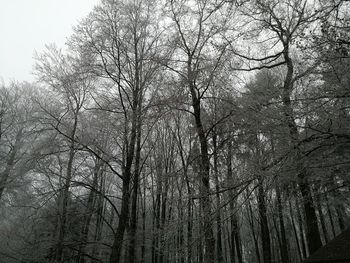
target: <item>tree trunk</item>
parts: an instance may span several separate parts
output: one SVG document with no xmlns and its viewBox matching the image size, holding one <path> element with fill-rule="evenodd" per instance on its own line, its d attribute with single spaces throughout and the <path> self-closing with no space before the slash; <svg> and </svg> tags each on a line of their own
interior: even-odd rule
<svg viewBox="0 0 350 263">
<path fill-rule="evenodd" d="M 336 236 L 335 227 L 333 218 L 331 209 L 329 205 L 329 202 L 327 193 L 325 194 L 325 198 L 327 209 L 327 213 L 330 221 L 332 233 L 333 235 L 333 239 Z"/>
<path fill-rule="evenodd" d="M 178 211 L 179 217 L 179 221 L 177 235 L 178 233 L 177 244 L 177 252 L 175 252 L 175 255 L 179 255 L 180 260 L 175 259 L 177 260 L 175 262 L 185 263 L 185 254 L 181 251 L 184 251 L 184 234 L 182 222 L 184 222 L 184 214 L 183 210 L 184 208 L 182 200 L 183 200 L 183 195 L 182 197 L 181 190 L 183 189 L 179 189 Z"/>
<path fill-rule="evenodd" d="M 73 169 L 73 163 L 75 155 L 75 136 L 78 123 L 78 117 L 79 109 L 78 107 L 74 113 L 74 123 L 72 131 L 70 135 L 70 141 L 68 159 L 65 181 L 63 187 L 60 192 L 59 203 L 59 221 L 58 234 L 57 247 L 55 255 L 55 259 L 59 262 L 63 260 L 63 254 L 64 240 L 66 228 L 67 212 L 68 203 L 69 199 L 69 190 L 71 182 Z"/>
<path fill-rule="evenodd" d="M 327 230 L 325 220 L 324 214 L 322 208 L 320 197 L 319 194 L 320 196 L 321 191 L 319 190 L 316 195 L 315 200 L 319 216 L 320 220 L 320 222 L 324 238 L 325 243 L 328 243 L 329 241 L 328 233 Z"/>
<path fill-rule="evenodd" d="M 216 201 L 217 209 L 216 213 L 217 213 L 216 219 L 217 223 L 217 243 L 216 247 L 217 255 L 217 262 L 223 262 L 222 240 L 221 224 L 220 209 L 220 195 L 219 190 L 220 190 L 219 186 L 218 169 L 218 155 L 217 150 L 218 152 L 217 145 L 217 135 L 215 129 L 213 131 L 213 138 L 212 136 L 213 142 L 213 147 L 214 167 L 215 182 L 216 192 Z"/>
<path fill-rule="evenodd" d="M 319 248 L 322 246 L 319 229 L 318 226 L 318 222 L 314 205 L 311 194 L 311 189 L 309 184 L 305 175 L 301 174 L 299 178 L 299 187 L 303 198 L 303 202 L 302 202 L 304 210 L 306 222 L 306 237 L 307 235 L 309 253 L 312 254 Z"/>
<path fill-rule="evenodd" d="M 137 130 L 137 113 L 138 95 L 138 91 L 136 91 L 133 97 L 134 97 L 132 120 L 130 135 L 130 141 L 127 146 L 126 157 L 126 162 L 122 172 L 123 177 L 122 192 L 122 201 L 119 218 L 118 225 L 116 230 L 112 247 L 112 251 L 109 259 L 110 263 L 119 263 L 120 261 L 122 245 L 123 245 L 124 234 L 126 227 L 128 223 L 129 215 L 130 187 L 130 182 L 132 174 L 132 171 L 131 171 L 134 158 Z"/>
<path fill-rule="evenodd" d="M 187 215 L 188 219 L 187 224 L 187 262 L 190 263 L 192 262 L 192 219 L 193 221 L 192 212 L 192 208 L 191 189 L 189 183 L 189 181 L 187 175 L 187 171 L 186 173 L 187 191 L 188 192 L 187 211 Z"/>
<path fill-rule="evenodd" d="M 296 202 L 295 207 L 296 205 L 297 218 L 299 227 L 300 237 L 302 248 L 303 259 L 305 259 L 307 256 L 306 245 L 304 237 L 304 230 L 302 216 L 299 206 L 298 200 L 296 197 Z"/>
<path fill-rule="evenodd" d="M 161 196 L 162 186 L 161 177 L 160 179 L 158 175 L 157 178 L 157 184 L 155 205 L 154 212 L 154 220 L 153 224 L 154 226 L 152 242 L 152 251 L 153 249 L 152 258 L 153 258 L 152 262 L 154 263 L 158 263 L 159 253 L 159 245 L 160 229 L 160 225 L 161 205 Z"/>
<path fill-rule="evenodd" d="M 293 230 L 297 247 L 299 259 L 300 263 L 301 262 L 303 258 L 301 249 L 298 235 L 295 222 L 294 219 L 292 207 L 290 199 L 289 201 L 290 217 L 291 223 Z"/>
<path fill-rule="evenodd" d="M 236 213 L 235 199 L 234 201 L 235 195 L 234 190 L 230 190 L 232 191 L 229 191 L 230 205 L 230 209 L 232 214 L 230 218 L 231 228 L 231 249 L 230 253 L 231 261 L 234 262 L 235 260 L 236 255 L 239 263 L 243 263 L 242 252 L 240 236 L 240 233 L 238 225 L 238 219 Z M 235 181 L 234 179 L 232 165 L 232 142 L 230 141 L 228 142 L 227 159 L 227 181 L 232 185 L 233 185 Z M 236 253 L 235 252 L 236 249 Z"/>
<path fill-rule="evenodd" d="M 99 183 L 99 190 L 101 194 L 97 197 L 96 212 L 96 221 L 95 225 L 94 238 L 93 237 L 94 242 L 95 242 L 93 246 L 92 253 L 93 257 L 97 258 L 100 250 L 100 247 L 98 243 L 101 240 L 103 227 L 103 219 L 105 216 L 105 200 L 103 196 L 104 194 L 105 196 L 105 177 L 102 171 L 101 177 Z M 110 225 L 113 225 L 114 215 L 115 213 L 113 209 L 111 213 Z"/>
<path fill-rule="evenodd" d="M 168 187 L 168 183 L 167 181 L 165 187 L 163 187 L 164 192 L 163 190 L 161 201 L 162 199 L 161 206 L 161 212 L 160 229 L 159 227 L 160 235 L 160 242 L 159 259 L 159 263 L 164 263 L 165 242 L 165 234 L 164 230 L 166 219 L 167 201 Z"/>
<path fill-rule="evenodd" d="M 133 183 L 132 192 L 131 216 L 130 222 L 129 233 L 128 261 L 130 263 L 134 263 L 136 256 L 136 245 L 137 223 L 137 202 L 138 198 L 137 195 L 139 188 L 139 179 L 140 171 L 141 137 L 141 102 L 139 102 L 138 111 L 137 135 L 136 150 L 135 163 Z"/>
<path fill-rule="evenodd" d="M 291 103 L 291 93 L 293 89 L 293 73 L 294 71 L 293 62 L 289 55 L 289 51 L 288 40 L 286 40 L 284 48 L 284 57 L 287 67 L 287 72 L 283 87 L 282 98 L 284 109 L 284 113 L 289 131 L 290 139 L 296 151 L 296 159 L 298 170 L 298 179 L 299 189 L 301 193 L 303 198 L 302 203 L 306 219 L 306 225 L 308 245 L 309 250 L 310 254 L 314 253 L 316 250 L 322 246 L 319 229 L 318 229 L 316 213 L 314 205 L 311 194 L 311 188 L 309 184 L 306 171 L 302 163 L 302 157 L 301 150 L 299 144 L 299 133 L 295 122 L 293 110 Z"/>
<path fill-rule="evenodd" d="M 271 243 L 269 229 L 268 224 L 267 213 L 265 197 L 262 181 L 261 177 L 259 177 L 258 184 L 259 182 L 258 189 L 258 207 L 260 219 L 260 227 L 261 237 L 263 256 L 264 263 L 272 262 L 271 261 Z"/>
<path fill-rule="evenodd" d="M 282 263 L 289 263 L 290 261 L 288 251 L 288 247 L 287 243 L 285 227 L 283 214 L 283 210 L 281 196 L 280 190 L 278 186 L 276 188 L 277 203 L 279 220 L 281 237 L 281 253 Z"/>
<path fill-rule="evenodd" d="M 85 249 L 87 244 L 89 231 L 90 227 L 90 224 L 93 213 L 95 202 L 96 193 L 98 185 L 98 177 L 100 174 L 101 167 L 100 166 L 99 160 L 95 160 L 95 165 L 94 169 L 93 180 L 89 194 L 86 206 L 86 210 L 84 219 L 84 223 L 81 232 L 81 236 L 80 240 L 81 244 L 79 247 L 78 255 L 78 259 L 77 262 L 80 263 L 85 263 Z"/>
<path fill-rule="evenodd" d="M 258 262 L 259 263 L 261 263 L 261 259 L 260 255 L 259 246 L 258 240 L 255 231 L 254 227 L 255 228 L 253 215 L 253 211 L 252 209 L 250 199 L 247 204 L 248 204 L 248 217 L 250 225 L 250 227 L 254 243 L 254 246 L 256 255 Z"/>
<path fill-rule="evenodd" d="M 343 217 L 343 213 L 341 209 L 340 210 L 339 206 L 336 206 L 336 212 L 339 226 L 340 232 L 343 232 L 345 229 L 345 221 Z"/>
<path fill-rule="evenodd" d="M 112 248 L 112 250 L 109 261 L 111 263 L 118 263 L 120 262 L 121 252 L 124 236 L 125 229 L 128 222 L 129 212 L 129 200 L 130 196 L 129 189 L 130 178 L 124 177 L 123 176 L 122 197 L 122 202 L 121 207 L 118 224 L 115 234 L 113 243 Z"/>
<path fill-rule="evenodd" d="M 215 257 L 215 242 L 212 225 L 211 214 L 210 191 L 210 178 L 209 174 L 210 170 L 210 164 L 208 150 L 208 145 L 201 118 L 200 99 L 196 93 L 196 89 L 191 80 L 190 83 L 190 89 L 192 100 L 192 107 L 193 107 L 197 133 L 199 139 L 200 147 L 200 172 L 201 182 L 200 191 L 201 199 L 200 199 L 203 212 L 203 227 L 205 243 L 204 257 L 205 263 L 214 263 Z M 191 73 L 189 73 L 190 81 L 192 78 Z"/>
<path fill-rule="evenodd" d="M 188 175 L 188 163 L 185 159 L 183 146 L 182 139 L 180 133 L 180 125 L 178 125 L 177 128 L 177 142 L 180 156 L 182 165 L 184 178 L 185 180 L 188 197 L 187 198 L 187 263 L 192 263 L 192 223 L 193 219 L 192 212 L 193 203 L 192 196 L 192 192 L 190 182 Z"/>
<path fill-rule="evenodd" d="M 146 183 L 144 183 L 143 186 L 143 194 L 141 199 L 143 203 L 142 208 L 142 236 L 141 253 L 141 263 L 143 263 L 145 262 L 145 258 L 146 240 Z"/>
</svg>

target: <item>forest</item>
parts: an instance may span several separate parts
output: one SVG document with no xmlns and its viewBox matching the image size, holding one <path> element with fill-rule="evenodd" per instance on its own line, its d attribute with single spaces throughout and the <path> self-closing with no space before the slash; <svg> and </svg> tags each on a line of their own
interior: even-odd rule
<svg viewBox="0 0 350 263">
<path fill-rule="evenodd" d="M 268 263 L 272 262 L 291 263 L 301 262 L 350 226 L 350 2 L 344 0 L 102 0 L 89 14 L 76 25 L 65 46 L 47 45 L 45 51 L 35 54 L 35 82 L 13 82 L 0 85 L 0 263 L 43 263 L 48 262 L 105 263 Z"/>
</svg>

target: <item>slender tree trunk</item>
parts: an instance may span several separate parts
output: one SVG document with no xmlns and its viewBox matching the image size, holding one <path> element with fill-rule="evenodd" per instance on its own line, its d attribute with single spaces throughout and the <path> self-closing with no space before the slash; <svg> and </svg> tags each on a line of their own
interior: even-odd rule
<svg viewBox="0 0 350 263">
<path fill-rule="evenodd" d="M 274 229 L 276 233 L 276 238 L 274 236 L 271 230 L 271 239 L 272 244 L 271 248 L 272 252 L 272 258 L 274 261 L 274 255 L 275 257 L 274 251 L 274 247 L 275 243 L 273 243 L 275 240 L 277 237 L 277 242 L 280 253 L 281 254 L 282 249 L 282 245 L 280 233 L 279 227 L 277 222 L 279 218 L 275 216 L 275 214 L 272 215 L 272 220 L 269 221 L 272 221 L 273 227 L 271 226 L 268 228 L 273 229 Z M 279 256 L 281 256 L 279 260 L 280 261 L 282 261 L 282 255 Z M 278 254 L 277 252 L 277 256 L 278 258 Z"/>
<path fill-rule="evenodd" d="M 340 210 L 339 206 L 336 206 L 336 211 L 339 227 L 339 228 L 342 233 L 345 229 L 345 221 L 343 217 L 343 213 L 341 209 Z"/>
<path fill-rule="evenodd" d="M 160 230 L 160 226 L 161 206 L 161 200 L 162 184 L 161 179 L 158 175 L 157 178 L 157 185 L 155 205 L 155 210 L 154 214 L 155 216 L 154 221 L 155 229 L 153 233 L 152 247 L 153 249 L 153 261 L 154 263 L 158 263 L 159 255 L 159 244 Z"/>
<path fill-rule="evenodd" d="M 223 246 L 224 258 L 224 262 L 229 262 L 228 255 L 230 248 L 228 242 L 230 237 L 230 233 L 228 227 L 227 222 L 224 222 L 223 227 L 224 230 L 222 234 L 223 234 Z M 227 212 L 225 210 L 227 209 L 224 209 L 223 214 L 226 219 Z"/>
<path fill-rule="evenodd" d="M 193 215 L 192 208 L 193 207 L 192 192 L 190 182 L 188 175 L 188 164 L 185 159 L 183 145 L 181 136 L 180 131 L 180 126 L 178 123 L 177 128 L 177 142 L 182 165 L 184 178 L 185 180 L 188 197 L 187 198 L 187 263 L 192 263 L 192 224 L 193 218 L 192 213 Z"/>
<path fill-rule="evenodd" d="M 197 253 L 198 261 L 196 262 L 204 262 L 204 258 L 205 256 L 203 252 L 203 243 L 204 243 L 202 238 L 197 239 L 197 247 L 198 255 Z M 203 219 L 201 218 L 201 214 L 203 214 L 203 212 L 201 206 L 202 205 L 199 205 L 197 213 L 197 218 L 199 222 L 200 226 L 203 226 Z M 204 227 L 199 227 L 198 229 L 199 235 L 197 236 L 202 237 L 203 235 L 204 229 L 202 228 Z"/>
<path fill-rule="evenodd" d="M 192 214 L 192 206 L 191 193 L 191 189 L 189 183 L 188 178 L 186 179 L 187 183 L 188 200 L 187 203 L 187 215 L 188 219 L 187 224 L 187 262 L 190 263 L 192 262 L 192 223 L 193 219 Z"/>
<path fill-rule="evenodd" d="M 264 263 L 272 262 L 271 261 L 271 243 L 269 229 L 268 225 L 267 212 L 265 197 L 262 181 L 261 177 L 259 177 L 258 194 L 258 207 L 260 219 L 260 227 L 261 237 L 263 256 Z"/>
<path fill-rule="evenodd" d="M 184 244 L 184 234 L 182 222 L 184 222 L 184 214 L 183 209 L 184 209 L 182 200 L 183 198 L 181 191 L 183 189 L 179 189 L 179 193 L 178 210 L 179 218 L 178 233 L 178 237 L 177 244 L 178 242 L 177 251 L 175 254 L 175 255 L 179 255 L 180 260 L 179 261 L 181 263 L 185 263 Z M 176 260 L 177 263 L 178 260 Z"/>
<path fill-rule="evenodd" d="M 90 224 L 93 213 L 95 202 L 96 193 L 98 185 L 98 177 L 100 173 L 100 167 L 99 160 L 96 160 L 94 169 L 93 180 L 89 194 L 86 206 L 86 210 L 85 215 L 83 227 L 81 232 L 81 236 L 80 240 L 81 244 L 79 247 L 78 255 L 78 259 L 77 262 L 80 263 L 85 263 L 85 249 L 87 244 L 89 231 L 90 227 Z"/>
<path fill-rule="evenodd" d="M 333 237 L 333 239 L 336 235 L 334 221 L 332 214 L 331 207 L 330 209 L 329 203 L 328 196 L 329 195 L 325 194 L 325 198 L 327 209 L 327 213 L 330 221 Z"/>
<path fill-rule="evenodd" d="M 141 102 L 140 100 L 138 107 L 137 135 L 135 161 L 134 176 L 133 181 L 132 194 L 131 215 L 129 233 L 128 262 L 133 263 L 135 262 L 136 254 L 136 245 L 137 223 L 137 202 L 138 198 L 137 196 L 139 188 L 139 179 L 140 171 L 141 137 Z"/>
<path fill-rule="evenodd" d="M 237 220 L 236 219 L 235 226 L 236 229 L 235 234 L 235 244 L 236 250 L 238 261 L 238 263 L 243 263 L 243 257 L 241 241 L 240 233 Z"/>
<path fill-rule="evenodd" d="M 130 186 L 130 182 L 132 173 L 131 171 L 134 158 L 137 130 L 137 112 L 138 91 L 136 91 L 133 97 L 134 97 L 132 120 L 130 135 L 130 141 L 127 147 L 127 151 L 126 160 L 122 175 L 123 175 L 122 194 L 122 200 L 119 218 L 118 225 L 116 230 L 112 247 L 112 251 L 109 259 L 110 263 L 119 263 L 120 261 L 122 246 L 123 244 L 124 234 L 129 218 Z"/>
<path fill-rule="evenodd" d="M 291 223 L 293 230 L 297 247 L 299 259 L 300 263 L 301 262 L 303 258 L 301 249 L 299 240 L 297 231 L 296 226 L 294 219 L 294 217 L 292 207 L 290 199 L 289 201 L 290 217 Z"/>
<path fill-rule="evenodd" d="M 109 259 L 110 263 L 119 263 L 120 261 L 122 246 L 124 239 L 124 234 L 126 227 L 128 223 L 129 205 L 129 201 L 130 197 L 129 188 L 130 178 L 125 177 L 123 178 L 122 195 L 122 203 L 120 211 L 119 219 L 117 229 L 116 229 L 113 243 L 112 247 L 112 251 Z"/>
<path fill-rule="evenodd" d="M 188 76 L 190 93 L 191 93 L 193 111 L 195 120 L 196 128 L 200 146 L 200 174 L 201 182 L 200 186 L 201 204 L 203 211 L 203 227 L 205 243 L 205 253 L 204 257 L 205 263 L 214 263 L 215 257 L 215 241 L 213 231 L 211 215 L 210 188 L 210 164 L 208 150 L 208 145 L 201 117 L 201 113 L 200 98 L 196 92 L 196 88 L 193 79 L 193 74 L 191 70 L 191 60 L 188 63 Z"/>
<path fill-rule="evenodd" d="M 282 263 L 289 263 L 290 261 L 288 251 L 288 247 L 287 243 L 285 227 L 283 213 L 282 200 L 280 190 L 278 186 L 276 188 L 277 205 L 278 209 L 279 222 L 280 226 L 281 240 L 281 253 Z"/>
<path fill-rule="evenodd" d="M 103 172 L 102 172 L 99 184 L 99 190 L 101 194 L 99 195 L 97 199 L 96 210 L 96 217 L 95 230 L 94 237 L 93 239 L 95 243 L 93 246 L 92 253 L 93 257 L 98 258 L 100 247 L 97 243 L 101 240 L 103 227 L 103 219 L 105 216 L 105 210 L 106 212 L 105 205 L 105 200 L 103 196 L 105 193 L 105 177 Z M 114 215 L 116 213 L 112 209 L 111 214 L 110 225 L 113 225 Z"/>
<path fill-rule="evenodd" d="M 163 190 L 161 201 L 162 199 L 161 206 L 161 218 L 159 232 L 160 230 L 160 242 L 159 259 L 159 263 L 164 263 L 165 242 L 165 234 L 164 229 L 166 220 L 166 216 L 168 193 L 168 183 L 167 181 L 165 187 L 163 187 L 164 191 Z"/>
<path fill-rule="evenodd" d="M 142 203 L 143 201 L 142 210 L 142 236 L 141 253 L 141 263 L 143 263 L 145 262 L 145 258 L 146 240 L 146 182 L 144 182 L 143 187 L 143 194 L 141 200 Z"/>
<path fill-rule="evenodd" d="M 325 243 L 327 243 L 329 242 L 329 238 L 326 226 L 326 224 L 323 211 L 322 209 L 321 202 L 319 194 L 320 194 L 320 190 L 315 197 L 315 201 L 317 208 L 318 212 L 321 226 L 324 238 Z"/>
<path fill-rule="evenodd" d="M 63 256 L 64 240 L 66 229 L 67 214 L 67 210 L 69 198 L 69 190 L 71 182 L 73 169 L 73 163 L 75 155 L 75 136 L 78 123 L 78 118 L 79 108 L 77 108 L 74 113 L 74 121 L 73 128 L 70 135 L 70 141 L 68 159 L 67 167 L 66 172 L 66 176 L 63 187 L 60 192 L 59 205 L 59 224 L 58 231 L 57 246 L 56 250 L 55 259 L 59 262 L 63 260 Z"/>
<path fill-rule="evenodd" d="M 230 203 L 230 207 L 231 213 L 234 213 L 230 216 L 231 230 L 231 252 L 230 250 L 231 261 L 235 262 L 235 257 L 237 254 L 238 261 L 239 263 L 243 263 L 242 252 L 240 236 L 240 233 L 238 225 L 238 219 L 236 214 L 235 199 L 234 201 L 235 195 L 235 194 L 233 190 L 232 189 L 229 193 Z M 227 181 L 231 183 L 233 185 L 235 180 L 234 179 L 232 165 L 232 141 L 228 141 L 228 147 L 227 154 L 228 152 L 227 161 Z M 235 252 L 236 249 L 236 254 Z"/>
<path fill-rule="evenodd" d="M 248 211 L 250 227 L 254 243 L 255 250 L 258 263 L 261 263 L 261 259 L 260 255 L 259 246 L 258 240 L 255 231 L 254 220 L 253 216 L 253 212 L 250 201 L 248 201 Z"/>
<path fill-rule="evenodd" d="M 218 163 L 217 135 L 215 130 L 214 128 L 212 140 L 213 138 L 213 147 L 214 167 L 215 182 L 216 192 L 217 214 L 216 218 L 217 224 L 217 243 L 216 247 L 217 249 L 217 262 L 223 262 L 222 240 L 221 235 L 222 237 L 221 227 L 222 229 L 221 225 L 220 206 L 220 196 L 219 192 L 220 188 L 219 186 Z"/>
<path fill-rule="evenodd" d="M 231 225 L 230 242 L 231 243 L 230 250 L 230 254 L 231 262 L 235 262 L 236 255 L 235 250 L 235 233 L 237 225 L 236 223 L 236 219 L 234 215 L 231 215 L 231 219 L 230 221 Z"/>
<path fill-rule="evenodd" d="M 232 215 L 231 218 L 231 245 L 232 243 L 231 252 L 231 258 L 234 262 L 235 261 L 235 257 L 237 254 L 238 263 L 242 263 L 243 262 L 242 253 L 241 243 L 239 229 L 238 224 L 238 220 L 236 215 Z M 235 252 L 236 250 L 236 254 Z"/>
<path fill-rule="evenodd" d="M 298 224 L 299 227 L 300 237 L 302 247 L 303 259 L 307 257 L 306 243 L 304 237 L 304 232 L 302 216 L 301 212 L 299 207 L 298 198 L 296 198 L 296 205 L 295 203 L 296 208 Z"/>
</svg>

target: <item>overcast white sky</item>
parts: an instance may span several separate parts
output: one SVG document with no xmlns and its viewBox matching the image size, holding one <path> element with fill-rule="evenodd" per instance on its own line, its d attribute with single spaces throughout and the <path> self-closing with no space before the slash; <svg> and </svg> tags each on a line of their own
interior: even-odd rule
<svg viewBox="0 0 350 263">
<path fill-rule="evenodd" d="M 100 0 L 0 0 L 0 76 L 7 84 L 11 80 L 26 81 L 33 81 L 34 77 L 31 74 L 34 62 L 33 57 L 34 51 L 40 52 L 44 48 L 45 44 L 56 43 L 58 47 L 63 47 L 67 37 L 72 33 L 72 27 L 77 25 L 78 21 L 87 15 Z"/>
</svg>

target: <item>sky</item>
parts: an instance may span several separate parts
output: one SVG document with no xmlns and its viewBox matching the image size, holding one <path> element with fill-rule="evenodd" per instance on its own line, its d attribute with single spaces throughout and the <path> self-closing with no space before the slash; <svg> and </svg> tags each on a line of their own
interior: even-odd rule
<svg viewBox="0 0 350 263">
<path fill-rule="evenodd" d="M 59 47 L 63 48 L 67 38 L 72 34 L 72 27 L 78 24 L 78 22 L 88 14 L 100 0 L 0 0 L 0 82 L 7 84 L 11 81 L 34 81 L 36 77 L 32 75 L 34 62 L 33 58 L 35 51 L 39 53 L 44 49 L 46 44 L 50 44 L 54 43 Z"/>
</svg>

